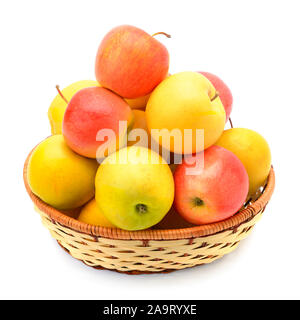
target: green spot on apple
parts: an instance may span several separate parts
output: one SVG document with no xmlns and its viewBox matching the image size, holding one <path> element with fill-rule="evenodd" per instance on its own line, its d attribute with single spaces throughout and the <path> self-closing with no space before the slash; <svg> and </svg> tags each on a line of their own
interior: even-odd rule
<svg viewBox="0 0 300 320">
<path fill-rule="evenodd" d="M 147 212 L 148 210 L 147 206 L 144 204 L 137 204 L 136 207 L 135 206 L 137 212 L 141 214 L 143 214 Z"/>
</svg>

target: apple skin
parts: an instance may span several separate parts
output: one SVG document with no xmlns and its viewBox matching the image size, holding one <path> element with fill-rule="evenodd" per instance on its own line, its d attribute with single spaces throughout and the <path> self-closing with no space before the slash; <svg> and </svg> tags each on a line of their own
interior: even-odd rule
<svg viewBox="0 0 300 320">
<path fill-rule="evenodd" d="M 27 171 L 27 178 L 31 191 L 42 200 L 53 207 L 62 210 L 67 210 L 74 209 L 83 205 L 93 197 L 95 192 L 95 186 L 94 181 L 99 164 L 94 160 L 85 158 L 72 151 L 67 145 L 61 134 L 56 134 L 47 138 L 38 145 L 31 154 L 28 164 Z"/>
<path fill-rule="evenodd" d="M 220 98 L 216 96 L 216 90 L 208 79 L 200 73 L 194 72 L 179 72 L 168 77 L 159 84 L 151 94 L 146 107 L 146 113 L 147 125 L 152 135 L 152 137 L 158 144 L 176 154 L 188 154 L 200 152 L 214 144 L 222 134 L 224 130 L 226 114 Z M 187 128 L 191 133 L 191 138 L 187 140 L 170 138 L 170 133 L 173 129 L 179 132 L 183 138 Z M 204 129 L 204 145 L 198 142 L 196 138 L 198 129 Z M 160 130 L 160 134 L 153 134 L 153 129 Z M 170 145 L 165 144 L 166 139 L 170 141 Z"/>
<path fill-rule="evenodd" d="M 217 222 L 228 218 L 237 212 L 241 207 L 245 201 L 248 193 L 249 184 L 247 172 L 241 161 L 231 152 L 219 146 L 212 146 L 204 151 L 204 167 L 198 175 L 186 175 L 186 169 L 194 166 L 191 164 L 187 164 L 186 158 L 182 164 L 178 165 L 174 173 L 175 189 L 175 206 L 177 211 L 189 222 L 197 225 Z M 199 157 L 199 154 L 188 156 L 191 157 Z"/>
<path fill-rule="evenodd" d="M 109 90 L 101 87 L 90 87 L 78 91 L 71 99 L 66 109 L 63 121 L 63 135 L 68 146 L 74 151 L 81 155 L 91 158 L 96 158 L 97 149 L 105 141 L 97 141 L 96 138 L 97 134 L 100 129 L 111 129 L 115 132 L 117 140 L 119 137 L 119 121 L 127 121 L 128 126 L 132 126 L 133 116 L 132 111 L 128 104 L 120 97 Z M 124 132 L 124 137 L 120 137 L 120 140 L 125 140 L 126 132 Z"/>
<path fill-rule="evenodd" d="M 100 210 L 96 202 L 95 198 L 94 198 L 88 202 L 81 210 L 79 215 L 78 218 L 79 221 L 93 225 L 111 228 L 115 228 L 115 227 L 103 214 Z"/>
<path fill-rule="evenodd" d="M 147 148 L 151 148 L 151 135 L 147 127 L 146 116 L 145 111 L 140 110 L 136 109 L 133 109 L 132 112 L 134 116 L 134 123 L 132 127 L 132 130 L 137 129 L 141 129 L 143 130 L 147 133 L 147 137 L 148 139 L 144 141 L 137 137 L 136 140 L 138 141 L 127 141 L 127 146 L 142 146 Z M 130 136 L 130 132 L 127 136 L 128 139 Z"/>
<path fill-rule="evenodd" d="M 220 146 L 234 153 L 238 157 L 245 167 L 247 171 L 249 179 L 249 197 L 253 196 L 258 190 L 261 187 L 265 184 L 271 168 L 271 153 L 270 148 L 266 140 L 258 133 L 252 130 L 244 128 L 230 128 L 232 129 L 225 130 L 220 138 L 216 143 L 216 145 Z"/>
<path fill-rule="evenodd" d="M 165 46 L 146 32 L 133 26 L 127 25 L 122 25 L 113 29 L 105 36 L 100 45 L 96 56 L 95 71 L 97 81 L 103 86 L 115 92 L 125 98 L 133 99 L 147 95 L 165 78 L 168 73 L 169 63 L 169 54 Z"/>
<path fill-rule="evenodd" d="M 51 127 L 51 134 L 62 134 L 62 124 L 65 111 L 67 107 L 66 101 L 62 98 L 60 94 L 57 94 L 53 100 L 48 110 L 48 116 Z M 69 101 L 75 93 L 84 88 L 90 87 L 99 86 L 98 82 L 94 80 L 82 80 L 71 84 L 60 91 L 67 101 Z"/>
<path fill-rule="evenodd" d="M 125 100 L 129 105 L 132 109 L 138 109 L 145 110 L 146 106 L 150 96 L 150 94 L 147 94 L 147 95 L 140 97 L 132 99 L 125 99 Z"/>
<path fill-rule="evenodd" d="M 174 183 L 172 173 L 167 163 L 156 153 L 148 148 L 132 146 L 131 147 L 123 148 L 115 153 L 108 156 L 99 167 L 95 180 L 95 195 L 96 201 L 101 212 L 106 216 L 109 221 L 117 227 L 126 230 L 141 230 L 149 228 L 161 221 L 170 209 L 172 205 L 174 197 Z"/>
<path fill-rule="evenodd" d="M 212 84 L 218 92 L 226 113 L 226 123 L 229 118 L 232 110 L 233 98 L 232 94 L 228 86 L 217 76 L 213 74 L 208 72 L 204 72 L 200 71 L 199 73 L 200 73 L 206 77 Z"/>
<path fill-rule="evenodd" d="M 150 97 L 151 93 L 144 96 L 132 99 L 125 99 L 125 100 L 129 105 L 132 109 L 136 109 L 145 110 L 147 103 Z M 170 72 L 169 74 L 168 72 L 167 77 L 171 76 Z"/>
</svg>

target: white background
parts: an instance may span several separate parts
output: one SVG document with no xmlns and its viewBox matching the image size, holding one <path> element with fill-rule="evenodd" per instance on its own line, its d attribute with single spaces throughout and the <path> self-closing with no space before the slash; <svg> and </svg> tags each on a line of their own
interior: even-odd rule
<svg viewBox="0 0 300 320">
<path fill-rule="evenodd" d="M 299 298 L 300 277 L 299 248 L 300 221 L 299 198 L 299 117 L 300 57 L 299 38 L 300 22 L 298 1 L 174 1 L 53 1 L 2 1 L 0 7 L 1 57 L 0 61 L 1 159 L 0 173 L 1 189 L 0 252 L 0 299 L 138 299 L 238 299 Z M 102 38 L 111 28 L 121 24 L 133 24 L 151 33 L 164 31 L 172 35 L 171 39 L 158 36 L 170 51 L 170 72 L 193 70 L 209 71 L 220 76 L 231 88 L 234 98 L 232 117 L 235 126 L 250 128 L 262 134 L 270 144 L 276 176 L 276 190 L 262 219 L 248 238 L 242 242 L 236 251 L 209 265 L 162 275 L 129 276 L 107 271 L 98 271 L 88 267 L 69 256 L 61 249 L 42 225 L 25 190 L 22 179 L 23 162 L 33 146 L 50 134 L 50 128 L 47 117 L 47 110 L 56 93 L 55 84 L 64 87 L 77 80 L 94 79 L 94 63 L 96 51 Z"/>
</svg>

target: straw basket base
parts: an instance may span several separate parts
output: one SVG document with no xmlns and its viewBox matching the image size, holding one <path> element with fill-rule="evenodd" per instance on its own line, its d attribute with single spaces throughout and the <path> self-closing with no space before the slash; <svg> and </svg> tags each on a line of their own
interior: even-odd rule
<svg viewBox="0 0 300 320">
<path fill-rule="evenodd" d="M 155 229 L 150 229 L 138 231 L 128 231 L 115 228 L 108 228 L 87 224 L 77 220 L 75 216 L 76 212 L 66 212 L 58 210 L 45 203 L 32 192 L 28 183 L 27 174 L 27 167 L 31 152 L 27 158 L 24 165 L 23 176 L 26 189 L 35 206 L 36 211 L 40 214 L 43 224 L 50 232 L 52 236 L 71 256 L 96 269 L 104 269 L 131 274 L 165 273 L 210 263 L 233 251 L 238 246 L 239 242 L 248 236 L 257 222 L 261 217 L 273 193 L 275 185 L 275 175 L 272 167 L 265 187 L 260 189 L 253 197 L 246 202 L 239 212 L 225 220 L 210 224 L 187 228 L 163 230 Z M 81 208 L 77 208 L 78 214 Z"/>
<path fill-rule="evenodd" d="M 41 217 L 43 225 L 50 231 L 52 236 L 65 251 L 75 258 L 81 261 L 85 264 L 99 270 L 104 269 L 130 274 L 167 273 L 186 268 L 194 267 L 212 262 L 233 251 L 238 246 L 239 242 L 248 236 L 256 223 L 261 217 L 264 210 L 261 211 L 248 221 L 234 228 L 211 235 L 207 236 L 187 239 L 175 240 L 127 240 L 111 239 L 84 234 L 66 227 L 52 220 L 47 214 L 36 208 Z"/>
<path fill-rule="evenodd" d="M 135 270 L 129 271 L 121 271 L 112 269 L 108 269 L 100 266 L 93 266 L 91 267 L 97 270 L 107 270 L 119 273 L 131 275 L 151 274 L 153 274 L 153 272 L 143 272 Z M 176 271 L 176 269 L 168 269 L 170 270 L 159 271 L 155 273 L 170 273 Z M 66 252 L 72 256 L 69 250 L 68 250 L 64 247 L 62 245 L 59 241 L 57 241 L 58 245 Z M 90 267 L 89 265 L 84 262 L 86 261 L 79 260 L 87 266 Z"/>
</svg>

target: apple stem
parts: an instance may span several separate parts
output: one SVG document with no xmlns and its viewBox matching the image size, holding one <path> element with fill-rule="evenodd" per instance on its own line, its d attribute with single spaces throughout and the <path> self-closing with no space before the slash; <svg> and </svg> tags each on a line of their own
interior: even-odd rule
<svg viewBox="0 0 300 320">
<path fill-rule="evenodd" d="M 233 124 L 231 118 L 229 116 L 229 119 L 228 119 L 230 123 L 231 128 L 233 128 Z"/>
<path fill-rule="evenodd" d="M 218 96 L 219 98 L 219 94 L 217 90 L 215 93 L 215 94 L 211 100 L 211 102 L 214 101 Z"/>
<path fill-rule="evenodd" d="M 153 34 L 152 33 L 152 37 L 153 37 L 160 34 L 164 35 L 168 38 L 172 38 L 170 37 L 172 36 L 164 32 L 158 32 Z"/>
<path fill-rule="evenodd" d="M 68 101 L 64 96 L 60 90 L 59 85 L 56 85 L 56 88 L 59 94 L 62 98 L 68 105 L 69 102 Z"/>
</svg>

